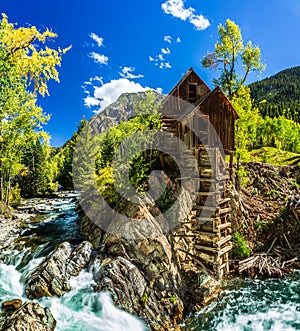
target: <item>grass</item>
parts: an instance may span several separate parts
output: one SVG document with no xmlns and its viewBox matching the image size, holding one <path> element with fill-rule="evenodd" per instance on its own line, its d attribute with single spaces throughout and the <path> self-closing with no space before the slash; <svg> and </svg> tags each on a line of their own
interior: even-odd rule
<svg viewBox="0 0 300 331">
<path fill-rule="evenodd" d="M 257 150 L 253 150 L 249 153 L 251 153 L 251 161 L 267 163 L 279 166 L 284 165 L 291 164 L 287 160 L 293 157 L 299 156 L 300 159 L 300 154 L 298 154 L 281 150 L 276 148 L 270 147 L 264 147 L 262 148 Z"/>
</svg>

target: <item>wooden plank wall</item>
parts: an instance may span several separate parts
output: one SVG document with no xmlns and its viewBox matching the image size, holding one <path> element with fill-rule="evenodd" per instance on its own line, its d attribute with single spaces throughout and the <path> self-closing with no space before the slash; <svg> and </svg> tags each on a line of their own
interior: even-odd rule
<svg viewBox="0 0 300 331">
<path fill-rule="evenodd" d="M 202 102 L 198 109 L 204 114 L 208 115 L 211 123 L 215 129 L 219 137 L 225 151 L 234 151 L 234 124 L 235 120 L 232 111 L 230 111 L 229 107 L 225 100 L 220 96 L 218 92 L 211 94 L 211 96 Z M 216 138 L 214 143 L 217 143 Z"/>
</svg>

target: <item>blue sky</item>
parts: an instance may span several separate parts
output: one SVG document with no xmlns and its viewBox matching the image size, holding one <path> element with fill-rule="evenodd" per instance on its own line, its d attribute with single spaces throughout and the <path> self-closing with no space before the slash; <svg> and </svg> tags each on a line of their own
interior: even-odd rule
<svg viewBox="0 0 300 331">
<path fill-rule="evenodd" d="M 65 47 L 72 45 L 71 51 L 66 54 L 59 69 L 61 83 L 50 83 L 50 97 L 40 98 L 39 103 L 52 117 L 45 129 L 52 136 L 51 143 L 54 147 L 61 145 L 71 136 L 83 115 L 88 119 L 98 110 L 104 107 L 125 90 L 134 91 L 150 88 L 161 90 L 167 94 L 187 70 L 192 66 L 210 87 L 212 78 L 218 75 L 218 71 L 213 72 L 201 67 L 200 61 L 214 45 L 218 37 L 218 25 L 225 22 L 228 17 L 240 26 L 244 40 L 250 40 L 261 48 L 262 58 L 267 68 L 260 77 L 252 73 L 247 83 L 272 75 L 283 69 L 300 65 L 300 0 L 245 1 L 235 0 L 138 0 L 75 0 L 71 1 L 61 0 L 42 1 L 38 0 L 1 0 L 0 11 L 7 14 L 10 22 L 16 22 L 20 26 L 31 24 L 42 30 L 47 27 L 57 33 L 58 37 L 49 45 L 55 47 Z"/>
</svg>

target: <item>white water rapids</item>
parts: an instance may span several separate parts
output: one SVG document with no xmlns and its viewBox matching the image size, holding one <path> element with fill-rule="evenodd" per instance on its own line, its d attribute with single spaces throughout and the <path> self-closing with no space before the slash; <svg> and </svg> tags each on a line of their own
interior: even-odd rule
<svg viewBox="0 0 300 331">
<path fill-rule="evenodd" d="M 109 293 L 101 292 L 94 292 L 93 287 L 95 285 L 92 274 L 83 270 L 78 277 L 73 277 L 70 282 L 72 290 L 66 293 L 60 298 L 56 297 L 44 298 L 40 300 L 36 300 L 41 305 L 45 307 L 49 307 L 57 323 L 55 330 L 62 331 L 142 331 L 147 329 L 143 322 L 136 317 L 129 314 L 115 307 Z M 48 215 L 40 222 L 29 224 L 29 230 L 24 232 L 24 240 L 29 239 L 37 239 L 34 246 L 28 245 L 20 251 L 16 250 L 9 250 L 1 252 L 3 262 L 0 265 L 0 296 L 1 302 L 8 300 L 20 298 L 24 303 L 27 299 L 24 293 L 24 285 L 23 280 L 29 272 L 42 262 L 49 251 L 51 252 L 55 244 L 70 239 L 68 236 L 75 236 L 78 229 L 73 223 L 76 222 L 76 215 L 74 211 L 74 205 L 67 202 L 61 212 L 53 213 Z M 67 234 L 63 235 L 60 232 L 66 230 Z"/>
</svg>

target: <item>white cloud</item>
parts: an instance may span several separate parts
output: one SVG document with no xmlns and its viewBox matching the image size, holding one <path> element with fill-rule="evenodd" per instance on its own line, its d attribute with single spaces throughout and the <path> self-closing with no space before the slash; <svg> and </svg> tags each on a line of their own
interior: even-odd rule
<svg viewBox="0 0 300 331">
<path fill-rule="evenodd" d="M 176 40 L 176 43 L 181 43 L 181 40 L 179 36 Z"/>
<path fill-rule="evenodd" d="M 90 53 L 90 57 L 93 58 L 96 63 L 101 63 L 99 64 L 107 65 L 108 63 L 108 59 L 109 61 L 108 57 L 102 54 L 99 54 L 95 52 L 91 52 L 93 53 Z"/>
<path fill-rule="evenodd" d="M 194 25 L 194 27 L 198 30 L 205 30 L 210 24 L 209 20 L 202 15 L 192 15 L 190 18 L 190 23 Z"/>
<path fill-rule="evenodd" d="M 101 85 L 103 85 L 103 77 L 95 76 L 96 77 L 92 77 L 87 81 L 85 81 L 82 87 L 82 88 L 84 92 L 85 93 L 90 96 L 92 92 L 91 91 L 96 88 L 95 87 L 93 84 L 93 82 L 100 82 Z M 93 100 L 91 99 L 87 99 L 87 103 L 93 103 Z"/>
<path fill-rule="evenodd" d="M 187 8 L 184 7 L 184 0 L 168 0 L 161 5 L 162 9 L 165 13 L 173 16 L 174 17 L 179 18 L 184 21 L 189 20 L 190 23 L 198 30 L 203 30 L 207 28 L 210 24 L 209 20 L 202 15 L 196 15 L 195 13 L 195 9 L 191 7 Z"/>
<path fill-rule="evenodd" d="M 169 0 L 164 3 L 161 6 L 164 12 L 182 20 L 187 20 L 194 13 L 195 9 L 191 7 L 187 8 L 184 8 L 184 1 L 182 0 Z"/>
<path fill-rule="evenodd" d="M 95 112 L 99 112 L 103 111 L 106 107 L 118 99 L 119 96 L 123 93 L 135 93 L 150 90 L 154 90 L 148 87 L 144 87 L 138 83 L 129 80 L 125 78 L 118 79 L 112 80 L 111 81 L 99 87 L 95 87 L 93 96 L 87 96 L 84 100 L 85 106 L 90 107 L 99 107 Z"/>
<path fill-rule="evenodd" d="M 161 62 L 160 65 L 160 67 L 158 68 L 163 69 L 168 69 L 172 68 L 172 67 L 169 62 Z"/>
<path fill-rule="evenodd" d="M 165 54 L 166 55 L 171 53 L 169 48 L 162 48 L 161 50 L 162 54 Z"/>
<path fill-rule="evenodd" d="M 102 86 L 103 84 L 103 77 L 96 76 L 91 78 L 90 77 L 90 81 L 97 81 L 101 83 Z"/>
<path fill-rule="evenodd" d="M 168 35 L 166 36 L 164 36 L 164 41 L 170 43 L 171 45 L 172 41 L 172 37 Z"/>
<path fill-rule="evenodd" d="M 161 49 L 161 53 L 155 56 L 154 57 L 150 56 L 149 57 L 150 62 L 153 62 L 155 66 L 160 67 L 158 68 L 163 69 L 168 68 L 166 69 L 172 68 L 172 67 L 169 62 L 168 63 L 165 57 L 168 57 L 171 53 L 171 51 L 169 47 L 164 47 L 162 48 Z M 164 41 L 169 42 L 171 43 L 172 37 L 170 36 L 164 36 Z"/>
<path fill-rule="evenodd" d="M 103 38 L 98 36 L 98 35 L 94 33 L 90 33 L 90 37 L 97 43 L 98 47 L 102 47 L 103 45 L 104 38 L 103 40 Z"/>
<path fill-rule="evenodd" d="M 124 66 L 126 67 L 120 67 L 122 70 L 123 71 L 119 73 L 121 77 L 131 79 L 143 78 L 145 76 L 141 74 L 136 75 L 132 73 L 136 70 L 135 69 L 134 67 L 128 67 Z"/>
<path fill-rule="evenodd" d="M 90 108 L 92 107 L 99 106 L 101 102 L 96 98 L 89 95 L 84 99 L 84 105 Z"/>
</svg>

